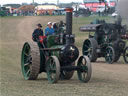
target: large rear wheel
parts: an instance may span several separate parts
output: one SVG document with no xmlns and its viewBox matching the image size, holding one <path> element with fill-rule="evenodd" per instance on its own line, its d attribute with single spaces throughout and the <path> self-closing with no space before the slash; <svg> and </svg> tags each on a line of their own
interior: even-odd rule
<svg viewBox="0 0 128 96">
<path fill-rule="evenodd" d="M 119 51 L 115 52 L 115 58 L 114 62 L 118 62 L 119 58 L 120 60 L 121 52 L 117 52 Z"/>
<path fill-rule="evenodd" d="M 23 75 L 26 81 L 27 80 L 33 80 L 37 79 L 40 69 L 40 56 L 39 49 L 37 43 L 33 42 L 34 43 L 30 43 L 26 42 L 23 47 L 22 51 L 21 60 L 21 66 Z"/>
<path fill-rule="evenodd" d="M 83 48 L 82 51 L 83 55 L 88 56 L 90 58 L 91 62 L 95 62 L 97 60 L 97 56 L 96 49 L 98 45 L 97 42 L 94 38 L 88 38 L 90 39 L 86 39 L 83 44 Z"/>
</svg>

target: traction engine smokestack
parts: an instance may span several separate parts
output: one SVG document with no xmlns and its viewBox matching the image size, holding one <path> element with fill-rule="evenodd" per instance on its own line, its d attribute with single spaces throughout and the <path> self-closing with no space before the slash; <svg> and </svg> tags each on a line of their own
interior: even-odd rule
<svg viewBox="0 0 128 96">
<path fill-rule="evenodd" d="M 73 42 L 74 35 L 72 35 L 72 16 L 73 8 L 67 8 L 65 9 L 66 13 L 66 44 L 72 44 Z"/>
<path fill-rule="evenodd" d="M 72 13 L 73 9 L 71 8 L 66 8 L 66 35 L 72 35 Z"/>
</svg>

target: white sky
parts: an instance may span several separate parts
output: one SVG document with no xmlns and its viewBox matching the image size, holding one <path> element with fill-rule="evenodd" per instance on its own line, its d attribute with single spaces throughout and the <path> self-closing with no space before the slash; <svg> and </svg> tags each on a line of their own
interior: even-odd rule
<svg viewBox="0 0 128 96">
<path fill-rule="evenodd" d="M 10 4 L 15 3 L 13 4 L 17 4 L 21 3 L 19 4 L 24 3 L 32 3 L 32 0 L 0 0 L 0 4 L 2 5 L 4 4 L 8 4 L 8 3 Z M 58 1 L 56 0 L 34 0 L 35 2 L 40 3 L 56 3 Z M 62 3 L 75 2 L 82 2 L 84 0 L 59 0 L 60 3 L 64 2 Z"/>
</svg>

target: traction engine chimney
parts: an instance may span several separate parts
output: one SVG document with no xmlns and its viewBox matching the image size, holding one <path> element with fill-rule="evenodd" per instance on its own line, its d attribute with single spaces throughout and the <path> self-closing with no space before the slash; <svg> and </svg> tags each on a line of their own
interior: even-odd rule
<svg viewBox="0 0 128 96">
<path fill-rule="evenodd" d="M 74 42 L 74 35 L 72 35 L 72 16 L 73 8 L 67 8 L 65 9 L 66 13 L 66 44 L 73 44 Z"/>
</svg>

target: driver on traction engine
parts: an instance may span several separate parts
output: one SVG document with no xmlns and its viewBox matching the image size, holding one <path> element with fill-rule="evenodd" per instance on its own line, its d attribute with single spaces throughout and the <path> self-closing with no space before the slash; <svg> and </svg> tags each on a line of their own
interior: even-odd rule
<svg viewBox="0 0 128 96">
<path fill-rule="evenodd" d="M 47 36 L 44 36 L 42 28 L 41 30 L 42 26 L 41 24 L 37 24 L 37 27 L 34 31 L 32 35 L 32 37 L 33 41 L 37 42 L 41 42 L 39 43 L 43 44 L 43 42 L 46 37 Z"/>
</svg>

